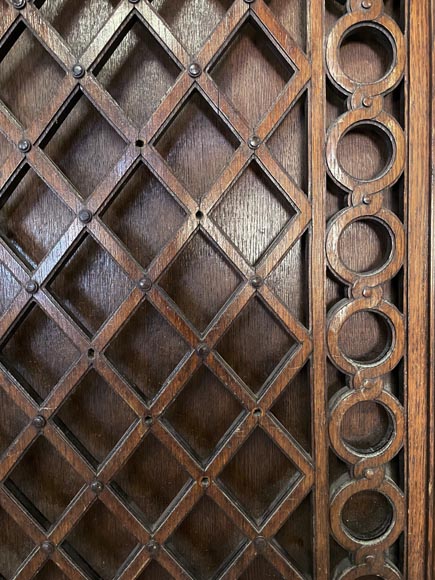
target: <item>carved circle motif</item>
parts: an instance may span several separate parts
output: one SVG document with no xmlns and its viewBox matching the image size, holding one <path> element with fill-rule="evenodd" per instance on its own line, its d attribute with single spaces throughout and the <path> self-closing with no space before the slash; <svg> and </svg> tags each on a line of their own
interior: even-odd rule
<svg viewBox="0 0 435 580">
<path fill-rule="evenodd" d="M 349 287 L 348 297 L 335 305 L 328 314 L 327 340 L 330 358 L 338 369 L 350 377 L 349 385 L 338 392 L 330 401 L 329 431 L 331 444 L 336 454 L 349 465 L 349 472 L 332 485 L 330 512 L 332 534 L 342 547 L 353 554 L 351 561 L 347 559 L 336 567 L 334 580 L 349 580 L 378 577 L 387 580 L 397 580 L 402 576 L 385 554 L 398 538 L 404 527 L 404 497 L 402 491 L 387 474 L 385 466 L 402 448 L 404 436 L 404 418 L 403 407 L 394 395 L 385 388 L 383 376 L 392 371 L 403 357 L 405 340 L 403 316 L 397 308 L 383 296 L 383 284 L 394 277 L 403 265 L 405 248 L 405 238 L 403 224 L 393 212 L 383 206 L 384 190 L 395 184 L 402 174 L 405 166 L 405 135 L 398 121 L 383 109 L 384 96 L 395 88 L 403 77 L 406 53 L 404 36 L 394 20 L 384 13 L 382 0 L 363 3 L 359 0 L 347 0 L 347 12 L 337 23 L 329 35 L 326 54 L 328 73 L 333 84 L 347 96 L 348 111 L 339 117 L 328 132 L 326 147 L 326 160 L 330 176 L 349 196 L 348 207 L 338 212 L 328 224 L 326 246 L 326 252 L 329 266 L 336 276 Z M 368 271 L 353 271 L 340 257 L 340 238 L 347 227 L 361 220 L 370 220 L 385 228 L 388 237 L 389 253 L 381 263 Z M 348 172 L 340 162 L 338 151 L 341 140 L 354 129 L 371 130 L 381 135 L 388 145 L 390 156 L 383 169 L 369 179 L 363 179 Z M 362 34 L 369 32 L 382 39 L 391 56 L 386 72 L 374 81 L 365 83 L 353 78 L 343 68 L 339 53 L 343 43 L 354 34 Z M 371 360 L 354 360 L 340 348 L 340 332 L 353 315 L 367 311 L 381 317 L 386 323 L 391 339 L 379 356 Z M 362 492 L 378 493 L 388 500 L 392 511 L 391 521 L 374 536 L 353 534 L 343 521 L 343 510 L 349 499 Z M 346 414 L 357 405 L 366 402 L 374 402 L 386 411 L 390 424 L 379 444 L 367 449 L 353 446 L 343 436 L 343 424 Z"/>
</svg>

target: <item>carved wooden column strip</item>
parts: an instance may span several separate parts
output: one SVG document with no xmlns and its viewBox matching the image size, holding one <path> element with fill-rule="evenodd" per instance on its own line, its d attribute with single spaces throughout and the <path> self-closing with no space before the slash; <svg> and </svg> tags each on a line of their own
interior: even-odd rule
<svg viewBox="0 0 435 580">
<path fill-rule="evenodd" d="M 329 574 L 329 502 L 324 490 L 328 488 L 328 452 L 329 444 L 327 430 L 327 410 L 325 327 L 326 323 L 325 286 L 326 265 L 325 258 L 325 163 L 324 158 L 325 114 L 325 85 L 324 52 L 322 44 L 316 40 L 324 37 L 324 0 L 316 0 L 310 3 L 310 43 L 312 70 L 310 101 L 311 181 L 312 217 L 310 265 L 311 263 L 311 312 L 313 343 L 312 392 L 313 401 L 315 466 L 315 578 L 327 578 Z"/>
<path fill-rule="evenodd" d="M 406 63 L 405 37 L 397 24 L 385 11 L 382 0 L 349 0 L 346 12 L 337 22 L 327 38 L 326 59 L 330 80 L 340 92 L 348 96 L 347 109 L 328 129 L 326 156 L 329 173 L 339 188 L 348 195 L 348 206 L 336 213 L 328 223 L 326 249 L 329 267 L 336 277 L 348 287 L 348 296 L 335 304 L 328 313 L 327 340 L 330 360 L 347 377 L 346 385 L 331 397 L 329 427 L 331 445 L 336 455 L 350 467 L 331 484 L 331 528 L 335 539 L 350 555 L 337 565 L 332 577 L 342 580 L 368 575 L 377 575 L 391 580 L 403 577 L 389 557 L 389 551 L 404 529 L 406 505 L 403 491 L 391 475 L 389 464 L 402 448 L 405 434 L 404 410 L 397 396 L 390 387 L 387 377 L 401 361 L 405 346 L 405 332 L 404 317 L 387 292 L 387 282 L 393 279 L 403 266 L 405 255 L 405 235 L 403 223 L 384 201 L 387 192 L 402 176 L 406 159 L 405 135 L 397 119 L 388 111 L 383 99 L 402 81 Z M 383 37 L 385 45 L 391 47 L 392 63 L 386 74 L 375 81 L 367 82 L 353 79 L 343 68 L 340 58 L 340 48 L 344 39 L 355 30 L 367 35 L 373 32 Z M 358 271 L 342 258 L 339 238 L 353 223 L 377 223 L 386 231 L 390 252 L 383 262 L 374 268 Z M 339 142 L 345 135 L 361 128 L 376 132 L 389 152 L 389 159 L 384 169 L 370 177 L 353 175 L 344 168 L 339 158 Z M 343 436 L 343 425 L 349 412 L 356 406 L 371 403 L 382 407 L 388 414 L 391 428 L 375 446 L 356 446 Z M 381 351 L 367 358 L 352 356 L 340 341 L 340 334 L 351 319 L 362 315 L 375 316 L 387 325 L 389 337 Z M 360 530 L 344 517 L 355 498 L 362 500 L 364 496 L 371 498 L 372 505 L 384 502 L 391 514 L 378 528 Z"/>
</svg>

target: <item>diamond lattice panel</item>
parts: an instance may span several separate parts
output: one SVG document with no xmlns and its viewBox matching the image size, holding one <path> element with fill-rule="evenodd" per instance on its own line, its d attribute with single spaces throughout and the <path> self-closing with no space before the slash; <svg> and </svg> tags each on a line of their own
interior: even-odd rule
<svg viewBox="0 0 435 580">
<path fill-rule="evenodd" d="M 0 577 L 25 579 L 180 580 L 309 578 L 313 570 L 313 545 L 307 539 L 313 518 L 311 491 L 313 485 L 310 357 L 311 349 L 308 255 L 311 213 L 309 172 L 308 91 L 311 65 L 305 54 L 307 11 L 298 0 L 294 12 L 281 0 L 174 0 L 81 0 L 3 0 L 0 4 L 0 132 L 5 145 L 0 152 L 0 267 L 7 285 L 0 289 L 0 543 Z"/>
</svg>

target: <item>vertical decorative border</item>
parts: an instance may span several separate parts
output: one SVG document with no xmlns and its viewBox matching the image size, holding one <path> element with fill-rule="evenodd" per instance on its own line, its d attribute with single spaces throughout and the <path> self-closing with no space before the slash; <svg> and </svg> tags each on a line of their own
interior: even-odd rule
<svg viewBox="0 0 435 580">
<path fill-rule="evenodd" d="M 430 293 L 429 297 L 430 319 L 429 386 L 429 432 L 428 436 L 429 454 L 429 466 L 430 470 L 428 496 L 428 530 L 427 539 L 428 561 L 427 579 L 432 580 L 435 575 L 435 554 L 434 549 L 435 521 L 434 491 L 435 479 L 435 198 L 435 81 L 435 0 L 431 0 L 430 4 L 432 17 L 429 42 L 431 43 L 431 91 L 430 95 L 431 103 L 430 119 L 431 135 L 431 185 L 430 192 L 431 204 L 430 208 L 431 214 L 431 219 L 429 236 L 430 244 Z"/>
<path fill-rule="evenodd" d="M 431 577 L 427 567 L 430 560 L 427 553 L 428 539 L 428 474 L 427 463 L 428 455 L 429 363 L 429 299 L 433 300 L 433 288 L 429 296 L 429 230 L 431 115 L 430 99 L 431 65 L 431 0 L 409 0 L 408 7 L 409 41 L 408 140 L 408 261 L 406 284 L 408 292 L 407 394 L 408 432 L 407 466 L 408 500 L 407 549 L 406 553 L 407 569 L 404 576 L 410 580 Z"/>
<path fill-rule="evenodd" d="M 329 489 L 328 458 L 329 444 L 327 430 L 326 345 L 325 339 L 326 317 L 325 292 L 326 268 L 325 243 L 326 230 L 325 205 L 326 188 L 325 139 L 326 74 L 325 68 L 323 43 L 316 39 L 324 39 L 325 5 L 324 0 L 314 0 L 309 3 L 310 8 L 309 19 L 309 37 L 312 68 L 310 96 L 310 117 L 309 139 L 311 150 L 310 186 L 312 207 L 312 234 L 310 250 L 310 275 L 312 330 L 313 336 L 312 395 L 315 473 L 314 508 L 314 578 L 325 579 L 329 577 L 329 497 L 325 491 Z"/>
</svg>

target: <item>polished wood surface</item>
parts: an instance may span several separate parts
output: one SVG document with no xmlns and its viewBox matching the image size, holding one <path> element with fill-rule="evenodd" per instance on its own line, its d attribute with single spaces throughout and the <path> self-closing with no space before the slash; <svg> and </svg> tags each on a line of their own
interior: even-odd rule
<svg viewBox="0 0 435 580">
<path fill-rule="evenodd" d="M 432 0 L 206 0 L 0 0 L 0 489 L 0 579 L 213 579 L 419 579 L 432 577 L 434 448 L 433 362 L 435 350 L 433 243 L 434 205 L 430 195 L 433 94 Z"/>
</svg>

